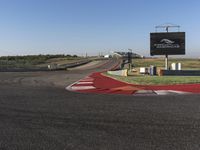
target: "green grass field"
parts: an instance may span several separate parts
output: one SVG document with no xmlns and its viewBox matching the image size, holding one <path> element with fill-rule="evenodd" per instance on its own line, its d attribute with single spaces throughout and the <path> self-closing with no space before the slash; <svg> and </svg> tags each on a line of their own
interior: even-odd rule
<svg viewBox="0 0 200 150">
<path fill-rule="evenodd" d="M 200 83 L 200 77 L 198 76 L 156 76 L 140 75 L 130 76 L 126 77 L 110 75 L 106 73 L 106 75 L 118 80 L 129 83 L 140 85 L 166 85 L 183 84 L 189 84 Z"/>
<path fill-rule="evenodd" d="M 108 75 L 106 72 L 106 75 L 121 81 L 130 83 L 134 84 L 145 85 L 163 85 L 182 84 L 187 84 L 200 83 L 200 76 L 156 76 L 140 75 L 139 72 L 139 68 L 142 67 L 148 67 L 151 65 L 157 66 L 158 69 L 164 69 L 164 58 L 157 58 L 153 59 L 150 58 L 146 59 L 133 59 L 134 69 L 138 72 L 133 73 L 129 73 L 130 76 L 126 77 L 120 76 Z M 169 60 L 169 66 L 171 63 L 175 63 L 180 62 L 182 65 L 182 69 L 185 70 L 200 70 L 200 60 L 196 59 L 181 59 L 179 58 L 177 59 L 174 58 Z"/>
<path fill-rule="evenodd" d="M 146 59 L 133 59 L 134 68 L 135 66 L 136 68 L 143 67 L 149 67 L 151 65 L 157 66 L 158 68 L 162 68 L 164 69 L 165 62 L 164 58 L 157 58 L 153 59 L 150 58 Z M 182 65 L 182 69 L 191 69 L 193 70 L 200 69 L 200 60 L 198 59 L 192 59 L 170 58 L 169 61 L 169 66 L 172 63 L 181 63 Z"/>
</svg>

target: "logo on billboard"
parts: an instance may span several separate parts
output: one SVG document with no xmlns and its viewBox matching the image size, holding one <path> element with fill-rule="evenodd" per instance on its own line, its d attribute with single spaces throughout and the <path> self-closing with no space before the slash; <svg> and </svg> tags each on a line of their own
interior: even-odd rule
<svg viewBox="0 0 200 150">
<path fill-rule="evenodd" d="M 158 44 L 154 44 L 155 48 L 160 49 L 161 49 L 164 48 L 162 49 L 167 48 L 180 48 L 180 45 L 175 43 L 176 42 L 169 39 L 163 39 L 159 41 L 161 42 Z"/>
<path fill-rule="evenodd" d="M 159 42 L 167 44 L 172 44 L 176 42 L 168 39 L 163 39 Z"/>
</svg>

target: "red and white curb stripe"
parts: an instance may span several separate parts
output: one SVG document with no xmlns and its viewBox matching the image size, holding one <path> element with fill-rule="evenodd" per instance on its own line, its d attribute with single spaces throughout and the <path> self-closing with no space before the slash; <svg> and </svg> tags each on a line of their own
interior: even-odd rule
<svg viewBox="0 0 200 150">
<path fill-rule="evenodd" d="M 95 89 L 97 88 L 93 86 L 93 83 L 94 79 L 93 78 L 88 76 L 89 77 L 86 77 L 72 84 L 65 88 L 70 91 L 75 91 L 88 90 Z"/>
<path fill-rule="evenodd" d="M 72 84 L 65 88 L 67 89 L 65 90 L 77 92 L 81 91 L 79 92 L 86 90 L 93 90 L 97 89 L 94 85 L 94 78 L 93 78 L 89 76 L 86 77 Z M 191 94 L 190 92 L 186 92 L 173 90 L 144 90 L 140 89 L 142 90 L 138 90 L 131 95 L 140 96 L 145 96 L 162 95 L 180 95 Z"/>
</svg>

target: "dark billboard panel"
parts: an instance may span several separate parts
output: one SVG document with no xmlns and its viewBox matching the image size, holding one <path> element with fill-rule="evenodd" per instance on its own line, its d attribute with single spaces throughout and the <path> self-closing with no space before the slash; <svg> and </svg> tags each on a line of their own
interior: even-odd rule
<svg viewBox="0 0 200 150">
<path fill-rule="evenodd" d="M 184 55 L 185 53 L 185 32 L 169 32 L 163 33 L 163 32 L 161 33 L 150 33 L 150 54 L 153 55 Z"/>
</svg>

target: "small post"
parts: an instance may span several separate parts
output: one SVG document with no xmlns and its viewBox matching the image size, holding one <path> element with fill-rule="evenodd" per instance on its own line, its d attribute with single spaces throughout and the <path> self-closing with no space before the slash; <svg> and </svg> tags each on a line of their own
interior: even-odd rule
<svg viewBox="0 0 200 150">
<path fill-rule="evenodd" d="M 165 58 L 165 70 L 168 70 L 168 55 L 166 53 Z"/>
<path fill-rule="evenodd" d="M 132 69 L 132 64 L 130 62 L 129 66 L 129 70 L 131 73 Z"/>
</svg>

